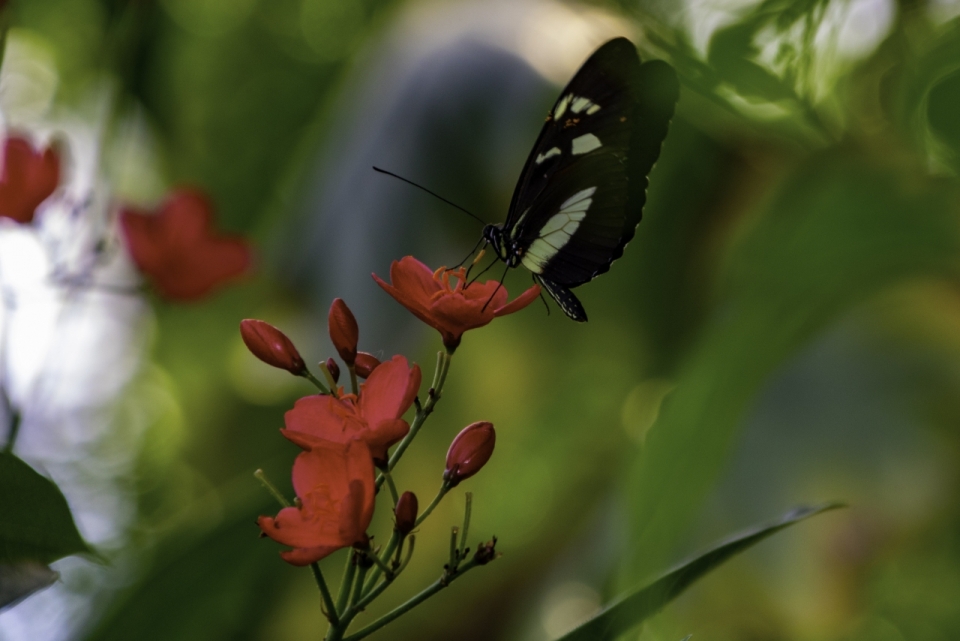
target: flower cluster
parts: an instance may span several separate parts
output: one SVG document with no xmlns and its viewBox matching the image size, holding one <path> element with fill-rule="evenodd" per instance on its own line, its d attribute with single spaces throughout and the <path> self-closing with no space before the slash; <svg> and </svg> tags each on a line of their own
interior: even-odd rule
<svg viewBox="0 0 960 641">
<path fill-rule="evenodd" d="M 499 282 L 468 283 L 464 269 L 433 271 L 410 256 L 392 264 L 390 284 L 373 275 L 377 283 L 420 319 L 440 332 L 445 349 L 438 354 L 438 364 L 431 385 L 421 397 L 421 368 L 400 354 L 383 361 L 358 350 L 359 328 L 353 313 L 341 299 L 333 300 L 328 317 L 328 333 L 349 377 L 349 387 L 339 384 L 341 366 L 332 357 L 319 364 L 325 381 L 313 375 L 290 338 L 264 321 L 249 319 L 240 322 L 241 337 L 248 348 L 261 361 L 312 381 L 321 393 L 300 398 L 285 414 L 282 435 L 302 449 L 293 465 L 292 477 L 297 499 L 292 506 L 259 470 L 258 475 L 284 506 L 275 517 L 261 516 L 257 522 L 264 535 L 292 549 L 280 553 L 283 559 L 296 566 L 313 565 L 334 639 L 343 636 L 352 619 L 386 588 L 405 567 L 412 554 L 416 529 L 450 490 L 480 471 L 492 456 L 496 439 L 494 425 L 483 420 L 465 427 L 450 444 L 438 494 L 423 511 L 414 492 L 398 492 L 393 477 L 394 468 L 440 398 L 453 355 L 465 332 L 527 306 L 540 292 L 536 285 L 511 302 L 505 288 Z M 468 570 L 496 559 L 495 540 L 479 544 L 472 558 L 466 545 L 471 499 L 469 492 L 460 545 L 452 546 L 450 560 L 433 589 L 439 590 Z M 394 531 L 386 546 L 374 548 L 368 533 L 378 492 L 385 485 L 391 491 Z M 338 549 L 352 547 L 353 560 L 341 581 L 341 597 L 334 604 L 317 562 Z M 405 417 L 414 405 L 416 410 L 410 423 Z M 386 615 L 383 624 L 395 617 Z"/>
<path fill-rule="evenodd" d="M 197 300 L 249 271 L 252 262 L 249 244 L 239 237 L 223 236 L 213 231 L 213 207 L 204 195 L 193 189 L 179 189 L 173 191 L 156 211 L 149 212 L 128 206 L 121 207 L 119 214 L 120 235 L 133 262 L 158 293 L 168 300 L 185 302 Z M 0 218 L 7 218 L 24 225 L 33 223 L 40 206 L 57 192 L 62 177 L 61 154 L 57 144 L 38 148 L 24 135 L 10 135 L 3 142 L 2 170 L 0 174 Z"/>
</svg>

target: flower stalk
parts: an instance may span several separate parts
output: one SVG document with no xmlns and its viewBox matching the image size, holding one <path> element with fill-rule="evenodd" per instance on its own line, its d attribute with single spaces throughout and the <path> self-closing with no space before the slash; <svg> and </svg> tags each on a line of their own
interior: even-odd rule
<svg viewBox="0 0 960 641">
<path fill-rule="evenodd" d="M 328 319 L 329 335 L 343 364 L 331 358 L 319 363 L 320 379 L 311 373 L 288 337 L 263 321 L 245 320 L 240 329 L 247 346 L 262 361 L 310 380 L 321 393 L 301 398 L 285 414 L 282 435 L 302 449 L 293 466 L 292 478 L 296 498 L 292 505 L 258 470 L 255 475 L 283 506 L 276 516 L 261 516 L 257 522 L 263 534 L 290 548 L 279 553 L 291 565 L 310 566 L 322 598 L 322 610 L 330 625 L 324 641 L 353 641 L 365 637 L 421 603 L 467 571 L 496 558 L 495 540 L 481 545 L 471 557 L 467 543 L 472 511 L 472 495 L 467 493 L 462 525 L 450 527 L 449 558 L 439 579 L 404 604 L 348 637 L 351 622 L 391 585 L 412 559 L 416 538 L 413 534 L 451 489 L 480 470 L 492 454 L 495 438 L 493 424 L 481 420 L 460 431 L 448 451 L 440 489 L 421 514 L 414 492 L 399 493 L 392 472 L 441 399 L 455 351 L 464 332 L 488 324 L 496 317 L 520 310 L 540 292 L 535 286 L 511 302 L 502 283 L 492 281 L 466 289 L 464 269 L 431 271 L 410 257 L 391 267 L 392 284 L 378 283 L 420 319 L 441 332 L 444 348 L 438 352 L 432 381 L 425 394 L 420 394 L 422 371 L 400 354 L 383 361 L 358 349 L 359 327 L 351 311 L 340 298 L 332 303 Z M 380 488 L 386 483 L 393 506 L 393 529 L 385 546 L 371 546 L 372 536 L 368 533 Z M 349 549 L 335 600 L 317 561 L 342 548 Z M 349 392 L 338 386 L 345 366 L 350 375 Z M 409 425 L 403 417 L 413 405 L 417 409 Z"/>
<path fill-rule="evenodd" d="M 330 592 L 324 577 L 318 563 L 314 561 L 311 566 L 314 577 L 322 596 L 324 611 L 326 617 L 332 626 L 337 626 L 339 623 L 339 618 Z"/>
<path fill-rule="evenodd" d="M 309 381 L 317 387 L 321 394 L 327 395 L 331 394 L 330 389 L 322 382 L 317 378 L 307 369 L 300 375 Z"/>
<path fill-rule="evenodd" d="M 407 434 L 400 442 L 390 457 L 387 468 L 388 472 L 393 470 L 405 451 L 416 436 L 425 421 L 433 411 L 436 404 L 442 396 L 442 391 L 452 359 L 452 353 L 444 351 L 438 352 L 437 366 L 435 370 L 433 382 L 429 390 L 426 402 L 419 408 Z M 377 482 L 377 487 L 381 486 L 383 482 L 382 475 Z"/>
</svg>

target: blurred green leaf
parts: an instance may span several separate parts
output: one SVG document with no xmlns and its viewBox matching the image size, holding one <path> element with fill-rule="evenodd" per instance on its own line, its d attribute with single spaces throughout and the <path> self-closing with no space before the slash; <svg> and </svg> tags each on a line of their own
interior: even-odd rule
<svg viewBox="0 0 960 641">
<path fill-rule="evenodd" d="M 793 174 L 735 246 L 722 273 L 720 290 L 698 339 L 676 374 L 677 389 L 667 398 L 632 473 L 632 527 L 639 554 L 632 562 L 632 578 L 647 575 L 666 560 L 723 468 L 745 410 L 771 374 L 811 338 L 859 302 L 893 284 L 915 276 L 955 278 L 960 266 L 960 236 L 955 228 L 959 195 L 951 183 L 908 173 L 900 166 L 882 167 L 860 155 L 840 151 L 821 155 Z"/>
<path fill-rule="evenodd" d="M 612 639 L 650 617 L 683 592 L 693 583 L 733 556 L 745 550 L 766 538 L 800 521 L 825 511 L 841 507 L 841 504 L 833 503 L 814 507 L 799 507 L 792 510 L 773 523 L 756 527 L 738 534 L 671 570 L 652 583 L 623 597 L 596 616 L 562 637 L 557 641 L 596 641 Z"/>
<path fill-rule="evenodd" d="M 766 25 L 766 19 L 755 17 L 717 31 L 711 39 L 708 56 L 708 61 L 720 74 L 724 79 L 732 84 L 740 94 L 750 99 L 774 102 L 782 100 L 795 100 L 797 97 L 791 85 L 751 59 L 757 57 L 759 53 L 753 41 L 760 29 Z"/>
<path fill-rule="evenodd" d="M 0 609 L 16 602 L 24 597 L 52 584 L 56 581 L 59 575 L 44 564 L 31 561 L 26 561 L 10 564 L 0 563 Z"/>
<path fill-rule="evenodd" d="M 257 624 L 276 603 L 276 598 L 284 593 L 280 587 L 289 583 L 295 570 L 280 560 L 277 546 L 260 540 L 253 515 L 277 509 L 271 505 L 259 506 L 248 501 L 231 501 L 232 505 L 223 519 L 201 532 L 183 532 L 166 537 L 153 562 L 140 576 L 137 583 L 118 595 L 95 628 L 84 637 L 88 641 L 104 641 L 137 639 L 141 641 L 192 640 L 201 641 L 255 639 L 259 632 Z M 197 518 L 217 518 L 203 509 Z"/>
<path fill-rule="evenodd" d="M 79 534 L 65 498 L 57 486 L 10 452 L 0 452 L 0 563 L 14 563 L 24 561 L 32 561 L 45 564 L 68 555 L 93 552 Z"/>
</svg>

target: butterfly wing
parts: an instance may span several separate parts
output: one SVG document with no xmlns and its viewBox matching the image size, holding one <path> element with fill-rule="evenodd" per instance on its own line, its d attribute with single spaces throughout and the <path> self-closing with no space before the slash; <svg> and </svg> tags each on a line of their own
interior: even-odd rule
<svg viewBox="0 0 960 641">
<path fill-rule="evenodd" d="M 622 37 L 604 44 L 588 59 L 561 94 L 541 132 L 522 172 L 503 232 L 522 249 L 522 263 L 542 280 L 565 289 L 578 286 L 607 271 L 633 236 L 646 198 L 647 176 L 658 156 L 678 97 L 679 87 L 673 68 L 660 60 L 641 64 L 634 45 Z"/>
<path fill-rule="evenodd" d="M 578 298 L 567 288 L 553 281 L 543 277 L 535 276 L 536 280 L 556 302 L 564 313 L 573 320 L 580 322 L 587 322 L 587 315 Z"/>
</svg>

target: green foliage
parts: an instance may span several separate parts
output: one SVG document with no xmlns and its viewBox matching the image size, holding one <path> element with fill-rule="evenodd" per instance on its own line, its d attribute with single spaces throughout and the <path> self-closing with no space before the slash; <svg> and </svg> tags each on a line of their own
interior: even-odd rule
<svg viewBox="0 0 960 641">
<path fill-rule="evenodd" d="M 177 639 L 202 641 L 256 639 L 258 622 L 269 608 L 274 607 L 283 584 L 289 582 L 293 574 L 279 559 L 275 546 L 256 545 L 258 532 L 252 515 L 274 509 L 254 502 L 233 500 L 221 521 L 199 510 L 189 528 L 179 528 L 155 554 L 140 580 L 117 595 L 109 609 L 85 638 L 91 641 L 139 639 L 143 641 Z"/>
<path fill-rule="evenodd" d="M 93 552 L 78 532 L 68 505 L 62 493 L 53 482 L 38 473 L 16 456 L 8 452 L 0 452 L 0 540 L 0 563 L 12 563 L 30 561 L 46 564 L 68 555 Z"/>
<path fill-rule="evenodd" d="M 813 159 L 779 190 L 762 217 L 732 251 L 720 280 L 719 298 L 695 345 L 677 374 L 677 389 L 667 400 L 631 476 L 634 533 L 644 554 L 635 560 L 638 574 L 647 574 L 665 560 L 722 469 L 746 408 L 773 371 L 809 340 L 856 302 L 903 280 L 920 276 L 954 277 L 960 267 L 960 240 L 955 231 L 959 192 L 949 183 L 904 174 L 899 167 L 884 167 L 851 152 L 835 152 Z"/>
<path fill-rule="evenodd" d="M 653 582 L 621 597 L 597 615 L 562 637 L 557 641 L 607 641 L 637 625 L 656 613 L 688 588 L 693 583 L 727 560 L 774 534 L 812 516 L 841 506 L 839 503 L 813 507 L 800 507 L 789 512 L 775 522 L 757 527 L 736 535 L 670 570 Z"/>
</svg>

